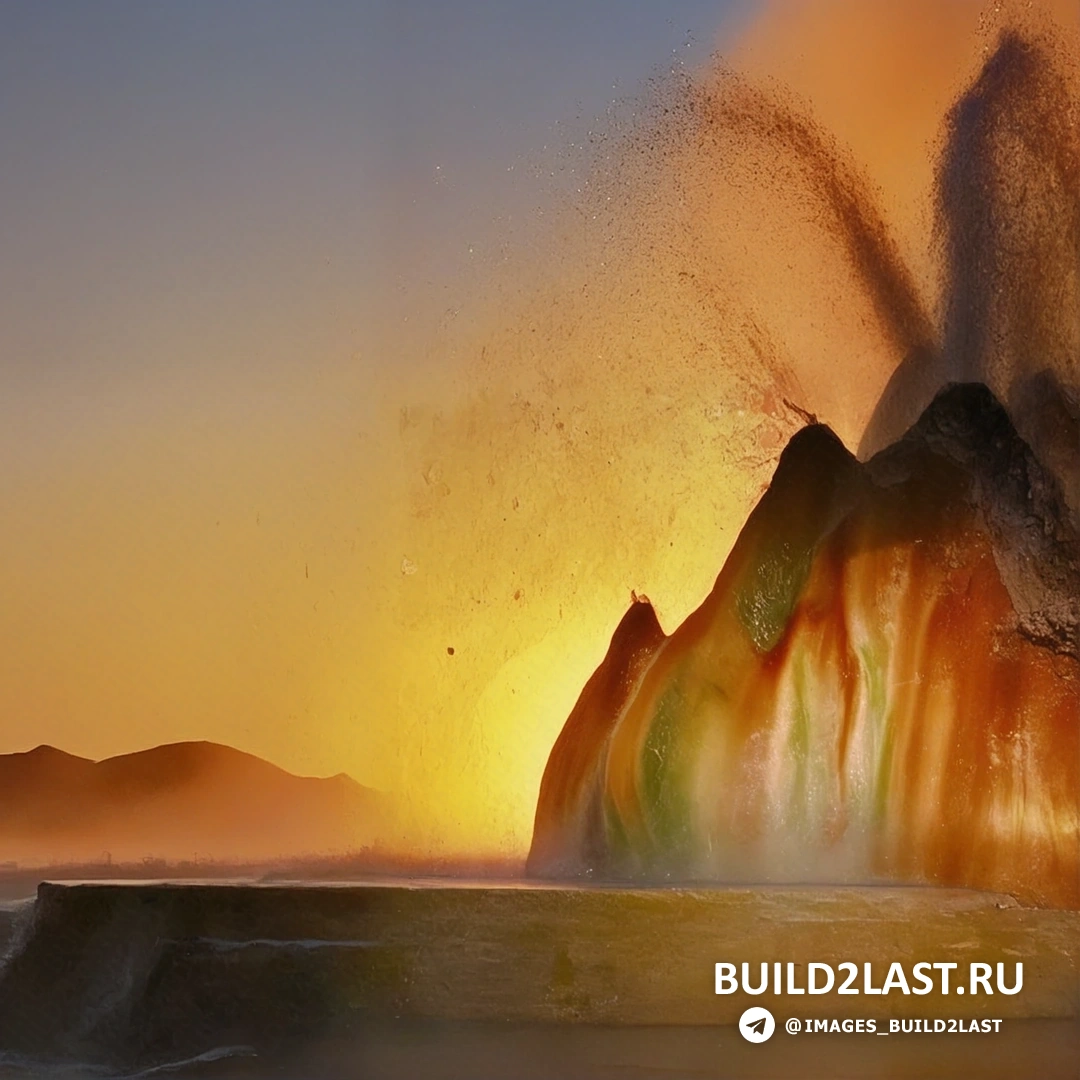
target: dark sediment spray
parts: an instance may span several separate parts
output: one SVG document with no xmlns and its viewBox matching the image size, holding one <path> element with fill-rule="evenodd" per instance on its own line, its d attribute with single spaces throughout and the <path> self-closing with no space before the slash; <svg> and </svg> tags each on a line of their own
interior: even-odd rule
<svg viewBox="0 0 1080 1080">
<path fill-rule="evenodd" d="M 564 719 L 602 656 L 632 588 L 650 597 L 660 626 L 671 632 L 702 602 L 794 432 L 813 414 L 864 460 L 906 431 L 942 386 L 972 370 L 956 366 L 964 312 L 949 306 L 964 276 L 1006 324 L 1024 304 L 1004 305 L 999 285 L 1024 291 L 1010 270 L 972 271 L 970 252 L 994 247 L 979 221 L 1024 211 L 1024 171 L 1011 148 L 979 167 L 1001 177 L 987 195 L 956 195 L 971 181 L 947 177 L 974 165 L 959 146 L 992 130 L 1043 125 L 1039 154 L 1067 158 L 1074 132 L 1042 120 L 1074 107 L 1073 38 L 1025 15 L 1013 35 L 983 18 L 980 3 L 779 4 L 704 71 L 668 71 L 636 101 L 619 107 L 560 174 L 561 199 L 515 256 L 512 247 L 493 255 L 481 288 L 446 318 L 434 356 L 445 362 L 446 389 L 438 406 L 403 408 L 393 434 L 408 493 L 380 523 L 390 577 L 371 621 L 369 709 L 380 720 L 367 728 L 386 786 L 408 793 L 407 847 L 521 853 L 528 847 L 541 774 Z M 1068 425 L 1074 415 L 1068 349 L 1055 347 L 1052 358 L 1026 360 L 1022 380 L 986 376 L 1045 470 L 1071 499 Z M 1016 90 L 1006 117 L 992 72 L 1016 64 L 1009 50 L 1032 58 L 1016 78 L 1039 87 L 1040 105 Z M 1039 407 L 1023 404 L 1048 398 L 1059 419 L 1039 433 Z M 1053 167 L 1031 176 L 1062 204 Z M 960 116 L 977 99 L 982 128 Z M 1044 242 L 1068 254 L 1064 228 Z"/>
<path fill-rule="evenodd" d="M 883 446 L 912 422 L 944 380 L 985 382 L 1005 402 L 1019 430 L 1062 484 L 1075 523 L 1080 512 L 1080 99 L 1069 58 L 1060 45 L 1006 31 L 974 83 L 948 113 L 945 146 L 938 168 L 938 229 L 945 284 L 940 354 L 910 357 L 893 375 L 863 439 L 863 451 Z"/>
<path fill-rule="evenodd" d="M 422 818 L 431 799 L 439 832 L 448 828 L 447 806 L 460 816 L 446 842 L 466 848 L 492 842 L 518 852 L 527 846 L 543 762 L 580 687 L 596 664 L 631 587 L 648 592 L 664 625 L 673 627 L 699 603 L 786 443 L 810 411 L 827 420 L 854 445 L 889 374 L 905 357 L 935 347 L 932 317 L 868 183 L 852 156 L 792 96 L 765 88 L 719 63 L 706 72 L 669 72 L 592 148 L 579 186 L 527 259 L 494 268 L 484 312 L 462 310 L 446 329 L 442 354 L 461 358 L 450 406 L 403 409 L 398 432 L 413 483 L 405 520 L 386 523 L 402 573 L 395 589 L 402 655 L 387 657 L 386 672 L 408 664 L 408 682 L 389 704 L 402 746 L 425 747 L 424 761 L 402 755 L 400 786 Z"/>
<path fill-rule="evenodd" d="M 919 881 L 1004 889 L 1038 902 L 1074 906 L 1080 901 L 1080 573 L 1077 364 L 1080 353 L 1077 98 L 1069 53 L 1060 40 L 1009 28 L 1000 35 L 977 75 L 948 113 L 935 177 L 941 299 L 931 320 L 868 196 L 837 179 L 826 142 L 771 98 L 749 96 L 718 81 L 704 95 L 721 128 L 781 147 L 789 170 L 803 173 L 897 364 L 861 439 L 862 467 L 826 428 L 813 427 L 791 441 L 767 495 L 755 509 L 707 600 L 669 637 L 659 636 L 633 608 L 555 745 L 541 789 L 530 867 L 537 873 L 589 872 L 647 878 Z M 802 369 L 800 385 L 812 403 L 823 390 Z"/>
</svg>

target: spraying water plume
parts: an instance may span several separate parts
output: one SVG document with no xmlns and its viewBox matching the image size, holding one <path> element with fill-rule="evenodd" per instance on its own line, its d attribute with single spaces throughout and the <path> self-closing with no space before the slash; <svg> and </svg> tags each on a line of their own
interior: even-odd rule
<svg viewBox="0 0 1080 1080">
<path fill-rule="evenodd" d="M 776 467 L 780 452 L 809 416 L 823 421 L 863 462 L 902 436 L 947 383 L 985 376 L 955 362 L 964 314 L 947 300 L 960 294 L 969 234 L 982 216 L 1021 215 L 992 193 L 991 211 L 945 207 L 963 188 L 962 103 L 979 96 L 983 132 L 1021 127 L 1046 160 L 1069 159 L 1068 110 L 1075 108 L 1074 38 L 1007 10 L 992 26 L 979 3 L 778 3 L 730 51 L 703 71 L 668 71 L 636 101 L 619 106 L 584 149 L 555 169 L 561 193 L 521 244 L 494 253 L 480 288 L 446 314 L 434 355 L 448 363 L 417 396 L 440 404 L 402 409 L 391 436 L 407 498 L 388 497 L 380 526 L 387 579 L 373 616 L 362 685 L 366 709 L 386 721 L 368 725 L 365 746 L 384 786 L 408 792 L 406 847 L 521 854 L 530 844 L 537 791 L 549 752 L 582 687 L 599 663 L 631 590 L 649 595 L 658 625 L 670 633 L 700 605 Z M 1032 353 L 1021 381 L 984 377 L 1070 508 L 1074 379 L 1065 346 L 1039 361 Z M 981 72 L 1009 66 L 1012 39 L 1032 58 L 1026 78 L 1050 89 L 1039 104 L 1018 88 L 1006 122 Z M 1030 175 L 1008 147 L 980 167 L 1017 196 L 1037 180 L 1061 205 L 1068 193 L 1052 167 Z M 1013 294 L 1028 288 L 1004 268 L 984 281 L 986 297 L 1007 282 Z M 1068 266 L 1067 227 L 1042 229 L 1032 217 Z M 342 714 L 358 709 L 343 690 Z"/>
<path fill-rule="evenodd" d="M 898 435 L 945 379 L 983 381 L 1006 403 L 1018 428 L 1062 484 L 1075 523 L 1080 506 L 1080 132 L 1076 83 L 1061 49 L 1008 30 L 973 85 L 948 114 L 946 146 L 939 165 L 938 224 L 946 282 L 941 353 L 936 359 L 912 358 L 897 369 L 863 438 L 863 449 L 878 447 Z"/>
<path fill-rule="evenodd" d="M 862 466 L 828 428 L 814 423 L 790 441 L 767 493 L 750 517 L 707 600 L 667 637 L 646 604 L 633 605 L 555 744 L 541 788 L 529 866 L 532 873 L 733 880 L 917 881 L 1008 890 L 1040 904 L 1080 904 L 1080 566 L 1077 373 L 1080 357 L 1080 184 L 1075 85 L 1057 48 L 1008 30 L 949 116 L 938 172 L 938 215 L 945 288 L 939 332 L 924 313 L 911 278 L 858 186 L 843 180 L 819 138 L 770 99 L 729 92 L 711 110 L 722 129 L 781 145 L 790 172 L 803 171 L 828 230 L 840 243 L 884 338 L 902 357 L 861 437 Z"/>
</svg>

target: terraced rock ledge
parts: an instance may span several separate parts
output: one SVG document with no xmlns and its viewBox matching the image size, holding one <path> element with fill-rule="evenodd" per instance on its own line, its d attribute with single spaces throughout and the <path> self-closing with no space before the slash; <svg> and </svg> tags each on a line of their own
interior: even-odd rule
<svg viewBox="0 0 1080 1080">
<path fill-rule="evenodd" d="M 384 1018 L 608 1025 L 732 1025 L 751 1002 L 806 1016 L 1072 1018 L 1080 1015 L 1080 912 L 1023 908 L 1006 895 L 926 888 L 797 887 L 640 889 L 519 885 L 196 885 L 108 883 L 40 886 L 31 934 L 0 972 L 0 1053 L 135 1068 L 194 1056 L 215 1047 L 245 1045 L 266 1052 L 310 1039 L 346 1036 Z M 715 962 L 793 961 L 803 986 L 808 962 L 874 964 L 879 987 L 890 963 L 940 962 L 1024 962 L 1024 990 L 1015 996 L 824 996 L 779 999 L 714 993 Z"/>
</svg>

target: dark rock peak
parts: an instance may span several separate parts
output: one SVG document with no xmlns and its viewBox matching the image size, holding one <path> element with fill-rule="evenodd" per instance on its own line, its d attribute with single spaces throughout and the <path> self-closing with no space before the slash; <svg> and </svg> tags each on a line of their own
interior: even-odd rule
<svg viewBox="0 0 1080 1080">
<path fill-rule="evenodd" d="M 809 471 L 830 473 L 847 471 L 857 466 L 857 460 L 828 425 L 821 423 L 807 424 L 793 435 L 782 452 L 770 486 L 783 486 L 790 483 L 798 483 L 805 479 Z"/>
<path fill-rule="evenodd" d="M 879 488 L 915 481 L 911 496 L 928 495 L 946 462 L 969 479 L 966 498 L 976 510 L 992 545 L 996 563 L 1015 610 L 1018 629 L 1030 640 L 1053 651 L 1080 658 L 1080 537 L 1070 515 L 1067 501 L 1055 474 L 1041 464 L 994 393 L 981 382 L 953 383 L 942 388 L 903 436 L 861 466 L 825 424 L 807 425 L 791 439 L 782 454 L 762 507 L 770 507 L 758 530 L 748 523 L 756 544 L 768 543 L 779 522 L 803 519 L 822 525 L 812 508 L 833 505 L 837 521 L 861 500 L 860 490 L 867 482 Z"/>
<path fill-rule="evenodd" d="M 1021 632 L 1034 642 L 1067 655 L 1080 656 L 1080 538 L 1071 523 L 1067 505 L 1056 478 L 1041 464 L 1016 430 L 1008 414 L 991 390 L 981 383 L 959 383 L 943 388 L 908 432 L 898 442 L 875 455 L 866 465 L 867 474 L 878 484 L 889 485 L 926 466 L 927 455 L 947 460 L 972 477 L 969 498 L 980 514 L 989 534 L 999 572 L 1012 600 Z"/>
<path fill-rule="evenodd" d="M 611 647 L 616 650 L 634 645 L 643 639 L 649 640 L 659 633 L 662 637 L 662 631 L 654 609 L 647 596 L 632 592 L 632 603 L 620 621 L 614 633 Z"/>
<path fill-rule="evenodd" d="M 893 445 L 901 447 L 926 446 L 935 453 L 967 467 L 992 465 L 998 469 L 1007 468 L 1022 458 L 1034 458 L 1016 430 L 1005 408 L 985 384 L 978 382 L 950 384 L 941 389 L 907 433 Z M 894 447 L 890 447 L 874 457 L 886 456 Z"/>
</svg>

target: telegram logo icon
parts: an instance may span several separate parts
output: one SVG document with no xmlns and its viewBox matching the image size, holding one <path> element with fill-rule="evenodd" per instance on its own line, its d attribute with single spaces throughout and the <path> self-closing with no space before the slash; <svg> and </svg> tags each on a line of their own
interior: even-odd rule
<svg viewBox="0 0 1080 1080">
<path fill-rule="evenodd" d="M 739 1030 L 745 1040 L 754 1043 L 762 1043 L 766 1041 L 773 1035 L 775 1028 L 775 1019 L 769 1010 L 760 1006 L 755 1006 L 746 1010 L 739 1019 Z"/>
</svg>

